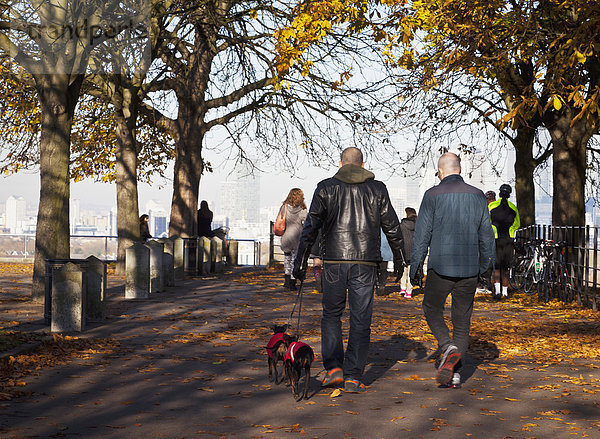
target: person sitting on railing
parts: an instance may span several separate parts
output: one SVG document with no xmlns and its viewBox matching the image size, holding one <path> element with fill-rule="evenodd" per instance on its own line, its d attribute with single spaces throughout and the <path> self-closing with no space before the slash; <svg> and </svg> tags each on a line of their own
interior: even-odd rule
<svg viewBox="0 0 600 439">
<path fill-rule="evenodd" d="M 508 184 L 502 184 L 499 190 L 500 199 L 492 202 L 488 206 L 493 229 L 495 234 L 496 242 L 496 262 L 494 275 L 495 287 L 495 293 L 494 298 L 498 299 L 508 296 L 508 269 L 512 261 L 514 254 L 514 239 L 516 230 L 520 227 L 520 220 L 518 210 L 516 206 L 508 200 L 512 190 Z"/>
<path fill-rule="evenodd" d="M 211 238 L 214 234 L 211 228 L 213 217 L 213 212 L 209 208 L 207 201 L 203 200 L 200 205 L 200 208 L 197 213 L 198 233 L 198 237 L 206 237 Z"/>
<path fill-rule="evenodd" d="M 152 236 L 149 231 L 149 216 L 146 214 L 142 214 L 139 219 L 140 227 L 140 238 L 142 242 L 144 242 L 151 238 L 152 238 Z"/>
</svg>

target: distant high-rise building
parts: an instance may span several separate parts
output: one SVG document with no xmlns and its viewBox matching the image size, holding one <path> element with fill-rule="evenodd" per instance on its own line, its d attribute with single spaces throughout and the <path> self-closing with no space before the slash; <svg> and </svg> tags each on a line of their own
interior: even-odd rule
<svg viewBox="0 0 600 439">
<path fill-rule="evenodd" d="M 153 237 L 159 237 L 167 235 L 167 220 L 168 216 L 166 211 L 156 200 L 151 200 L 146 203 L 146 210 L 149 217 L 149 230 Z"/>
<path fill-rule="evenodd" d="M 20 196 L 9 196 L 6 202 L 6 225 L 11 233 L 22 233 L 23 227 L 23 223 L 26 219 L 26 202 L 24 198 Z"/>
<path fill-rule="evenodd" d="M 110 211 L 109 214 L 109 235 L 112 236 L 116 236 L 118 235 L 117 222 L 117 207 L 113 206 Z"/>
<path fill-rule="evenodd" d="M 228 218 L 230 222 L 244 220 L 250 223 L 258 223 L 260 220 L 260 180 L 259 176 L 238 174 L 234 179 L 222 183 L 218 209 L 214 214 L 219 217 Z"/>
<path fill-rule="evenodd" d="M 70 224 L 71 234 L 73 234 L 76 226 L 81 224 L 80 203 L 80 199 L 70 199 L 69 208 Z"/>
</svg>

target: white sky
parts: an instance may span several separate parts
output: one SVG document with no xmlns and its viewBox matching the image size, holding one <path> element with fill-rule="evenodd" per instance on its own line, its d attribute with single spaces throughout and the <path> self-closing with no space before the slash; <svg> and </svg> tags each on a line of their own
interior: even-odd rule
<svg viewBox="0 0 600 439">
<path fill-rule="evenodd" d="M 291 177 L 289 173 L 281 172 L 271 168 L 268 173 L 261 174 L 261 206 L 278 205 L 285 197 L 291 187 L 300 187 L 309 199 L 319 181 L 332 175 L 336 171 L 333 166 L 328 171 L 304 165 L 298 174 L 305 175 L 305 178 Z M 116 204 L 116 192 L 114 184 L 100 183 L 88 179 L 75 183 L 71 182 L 71 198 L 80 200 L 81 209 L 107 210 Z M 28 208 L 34 207 L 38 204 L 40 184 L 38 171 L 22 171 L 16 174 L 8 176 L 0 176 L 0 203 L 4 203 L 10 195 L 22 196 L 26 199 Z M 167 172 L 169 179 L 155 177 L 151 185 L 139 183 L 140 212 L 148 200 L 156 200 L 169 212 L 172 194 L 172 165 Z M 219 189 L 221 182 L 227 180 L 231 171 L 231 165 L 223 164 L 216 169 L 216 164 L 221 162 L 217 157 L 210 157 L 210 151 L 207 158 L 215 167 L 214 172 L 203 175 L 200 186 L 200 199 L 205 199 L 210 202 L 219 200 Z"/>
</svg>

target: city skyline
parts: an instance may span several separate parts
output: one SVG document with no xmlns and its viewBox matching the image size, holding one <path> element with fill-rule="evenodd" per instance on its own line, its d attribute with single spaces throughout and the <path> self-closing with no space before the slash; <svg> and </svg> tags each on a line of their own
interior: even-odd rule
<svg viewBox="0 0 600 439">
<path fill-rule="evenodd" d="M 214 213 L 213 228 L 236 221 L 238 227 L 249 227 L 262 235 L 270 220 L 274 219 L 279 207 L 292 187 L 300 187 L 304 192 L 307 205 L 309 205 L 314 189 L 319 181 L 334 175 L 336 168 L 324 169 L 308 167 L 301 178 L 280 173 L 261 173 L 254 177 L 240 171 L 208 173 L 202 177 L 199 200 L 207 200 Z M 71 230 L 72 234 L 103 229 L 108 234 L 116 233 L 116 198 L 114 185 L 89 182 L 71 184 L 71 206 L 70 210 Z M 409 206 L 418 210 L 424 191 L 438 183 L 432 169 L 422 169 L 420 178 L 382 178 L 377 176 L 385 173 L 376 171 L 376 178 L 385 182 L 399 217 L 404 217 L 404 208 Z M 139 183 L 140 215 L 145 213 L 151 216 L 151 229 L 153 236 L 157 230 L 159 236 L 168 232 L 168 217 L 170 213 L 171 188 L 167 179 L 162 178 L 157 184 L 151 185 Z M 2 178 L 5 182 L 11 180 L 11 185 L 2 184 L 0 192 L 0 225 L 6 229 L 9 221 L 6 212 L 6 203 L 9 198 L 25 200 L 27 217 L 31 219 L 36 214 L 37 198 L 31 199 L 36 189 L 31 187 L 31 180 L 37 178 L 33 173 Z M 481 189 L 498 191 L 499 184 L 514 181 L 512 167 L 505 166 L 503 175 L 499 178 L 483 154 L 474 154 L 469 161 L 464 161 L 462 174 L 466 181 Z M 551 189 L 551 174 L 547 171 L 538 178 L 536 189 L 536 218 L 547 224 L 551 219 L 551 198 L 548 194 Z M 90 197 L 89 183 L 104 194 Z M 35 221 L 29 228 L 34 230 Z M 29 180 L 29 184 L 24 184 L 24 180 Z M 511 198 L 515 202 L 514 191 Z M 592 217 L 596 221 L 595 211 Z M 242 213 L 238 217 L 235 212 Z"/>
</svg>

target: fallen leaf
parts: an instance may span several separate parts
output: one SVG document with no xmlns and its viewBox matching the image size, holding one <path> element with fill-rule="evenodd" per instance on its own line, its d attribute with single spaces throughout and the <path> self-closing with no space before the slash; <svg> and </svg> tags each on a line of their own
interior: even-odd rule
<svg viewBox="0 0 600 439">
<path fill-rule="evenodd" d="M 341 389 L 335 389 L 330 395 L 331 398 L 334 398 L 340 396 L 342 393 Z"/>
</svg>

